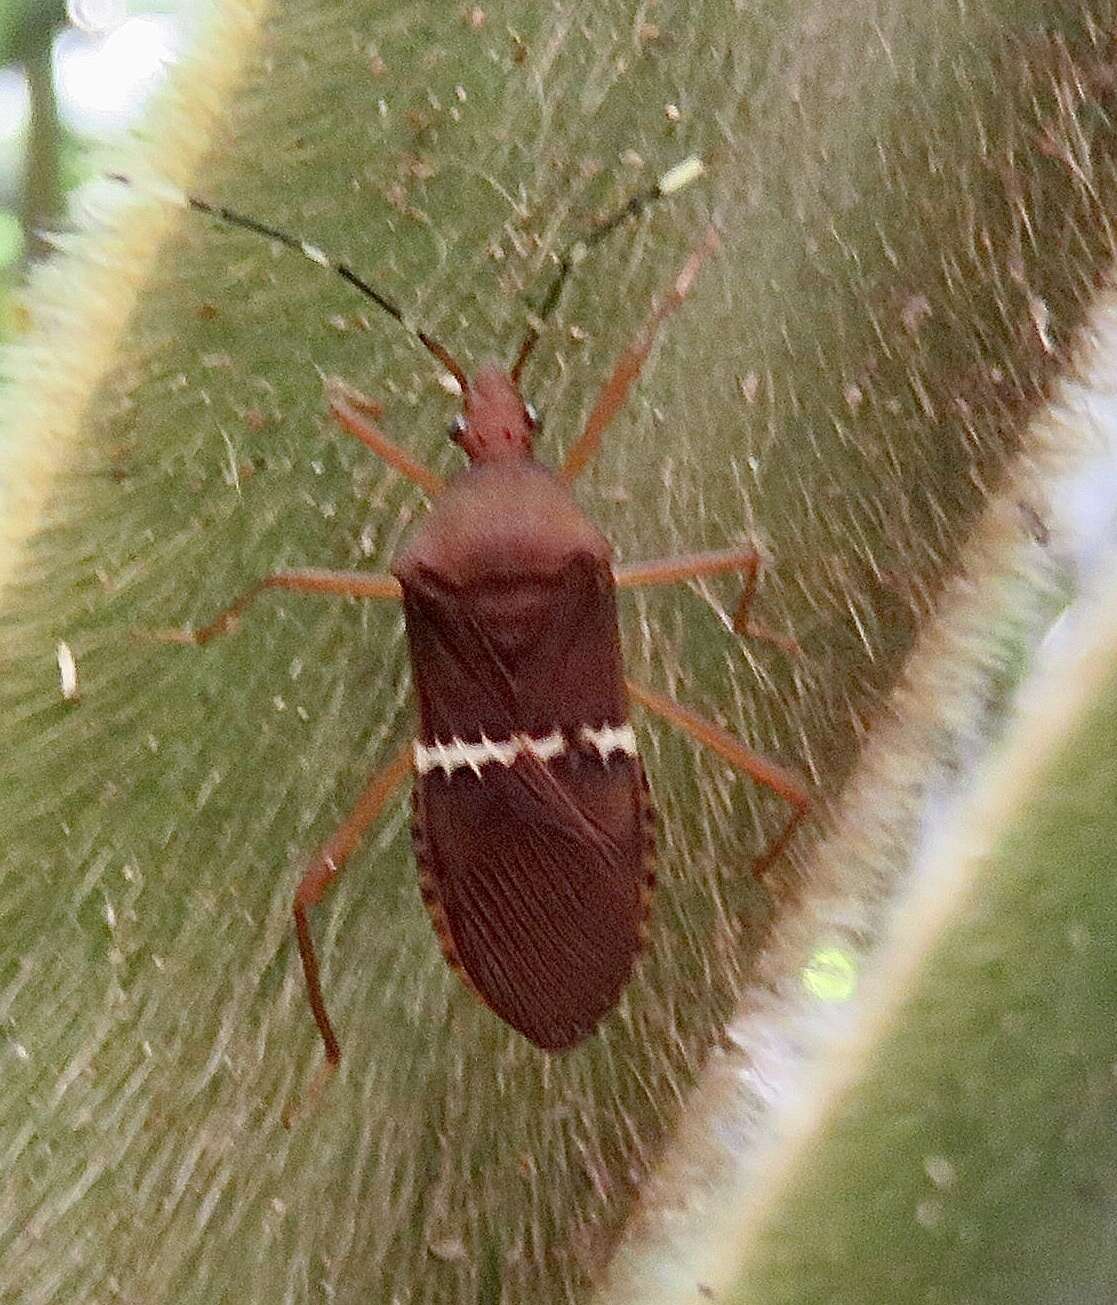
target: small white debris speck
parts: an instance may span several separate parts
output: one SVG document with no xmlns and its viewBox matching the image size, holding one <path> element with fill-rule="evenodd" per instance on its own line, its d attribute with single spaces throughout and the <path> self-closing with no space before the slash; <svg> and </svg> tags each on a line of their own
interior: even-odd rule
<svg viewBox="0 0 1117 1305">
<path fill-rule="evenodd" d="M 189 199 L 185 192 L 167 182 L 156 180 L 146 180 L 138 188 L 141 192 L 149 194 L 154 198 L 175 206 L 183 208 L 189 208 Z"/>
<path fill-rule="evenodd" d="M 1078 921 L 1067 926 L 1066 934 L 1068 943 L 1072 949 L 1079 952 L 1084 951 L 1089 947 L 1091 939 L 1089 928 Z"/>
<path fill-rule="evenodd" d="M 943 1189 L 950 1187 L 955 1182 L 956 1174 L 954 1166 L 947 1158 L 940 1156 L 927 1156 L 924 1161 L 924 1169 L 928 1177 L 936 1188 Z"/>
<path fill-rule="evenodd" d="M 65 701 L 70 702 L 76 701 L 79 696 L 76 663 L 73 653 L 69 645 L 64 641 L 59 641 L 57 645 L 57 662 L 59 671 L 62 697 Z"/>
<path fill-rule="evenodd" d="M 454 1236 L 433 1240 L 428 1243 L 428 1249 L 433 1256 L 445 1262 L 459 1262 L 467 1259 L 467 1252 L 463 1240 Z"/>
<path fill-rule="evenodd" d="M 940 1200 L 932 1198 L 921 1202 L 917 1206 L 915 1212 L 916 1221 L 922 1228 L 931 1229 L 937 1227 L 942 1221 L 944 1214 L 943 1204 Z"/>
<path fill-rule="evenodd" d="M 1055 345 L 1049 333 L 1050 317 L 1050 312 L 1047 304 L 1040 296 L 1029 296 L 1029 309 L 1036 332 L 1042 346 L 1046 353 L 1051 354 L 1055 353 Z"/>
<path fill-rule="evenodd" d="M 685 187 L 705 174 L 705 167 L 701 159 L 697 155 L 692 155 L 666 172 L 660 179 L 658 185 L 659 192 L 663 195 L 668 195 Z"/>
</svg>

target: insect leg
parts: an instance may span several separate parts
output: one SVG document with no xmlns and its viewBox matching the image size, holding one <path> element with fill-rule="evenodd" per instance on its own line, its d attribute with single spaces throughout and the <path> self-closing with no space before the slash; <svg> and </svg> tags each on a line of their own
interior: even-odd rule
<svg viewBox="0 0 1117 1305">
<path fill-rule="evenodd" d="M 799 824 L 810 808 L 811 798 L 806 786 L 794 773 L 749 748 L 720 727 L 704 719 L 670 698 L 656 693 L 628 679 L 626 683 L 630 695 L 648 709 L 712 750 L 732 766 L 785 799 L 793 808 L 791 816 L 781 831 L 753 865 L 754 874 L 760 878 L 772 863 L 782 854 Z"/>
<path fill-rule="evenodd" d="M 739 548 L 681 555 L 621 565 L 614 568 L 615 581 L 619 589 L 668 584 L 730 572 L 743 572 L 745 576 L 744 588 L 733 617 L 733 629 L 742 636 L 756 638 L 772 643 L 795 656 L 802 651 L 793 637 L 778 634 L 760 623 L 749 620 L 749 612 L 757 590 L 762 558 L 755 548 L 744 546 Z"/>
<path fill-rule="evenodd" d="M 325 1049 L 326 1061 L 315 1077 L 301 1105 L 286 1112 L 284 1122 L 289 1128 L 299 1111 L 314 1100 L 340 1062 L 340 1047 L 328 1016 L 321 988 L 318 962 L 309 926 L 308 910 L 319 902 L 343 870 L 349 857 L 384 806 L 412 769 L 414 745 L 410 740 L 388 764 L 375 773 L 349 815 L 315 856 L 302 877 L 294 896 L 293 911 L 299 951 L 305 977 L 310 1005 Z"/>
<path fill-rule="evenodd" d="M 568 452 L 559 473 L 560 478 L 566 483 L 572 482 L 599 451 L 603 433 L 623 405 L 651 350 L 661 323 L 682 304 L 692 285 L 705 258 L 718 246 L 717 230 L 709 226 L 702 241 L 687 260 L 665 298 L 653 311 L 638 338 L 621 354 L 592 411 L 582 434 Z"/>
<path fill-rule="evenodd" d="M 387 464 L 418 485 L 430 496 L 436 496 L 444 486 L 444 480 L 415 459 L 386 436 L 370 420 L 379 416 L 380 406 L 335 376 L 326 380 L 326 395 L 331 415 L 342 428 L 360 440 Z"/>
<path fill-rule="evenodd" d="M 284 589 L 297 592 L 374 599 L 400 600 L 402 592 L 398 581 L 392 575 L 354 571 L 312 569 L 274 571 L 249 587 L 211 621 L 198 629 L 184 628 L 144 631 L 144 636 L 163 642 L 203 645 L 218 636 L 235 630 L 244 611 L 263 591 L 270 589 Z"/>
</svg>

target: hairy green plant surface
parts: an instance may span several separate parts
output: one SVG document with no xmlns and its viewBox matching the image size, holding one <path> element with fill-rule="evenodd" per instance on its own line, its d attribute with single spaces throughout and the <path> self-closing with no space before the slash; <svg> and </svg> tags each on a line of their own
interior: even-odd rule
<svg viewBox="0 0 1117 1305">
<path fill-rule="evenodd" d="M 974 1301 L 1020 1305 L 1066 1299 L 1097 1305 L 1113 1300 L 1117 1277 L 1111 1234 L 1116 1207 L 1113 1068 L 1117 1056 L 1112 997 L 1117 981 L 1117 909 L 1112 871 L 1117 720 L 1117 592 L 1082 612 L 1067 667 L 1041 678 L 1025 715 L 957 823 L 935 851 L 922 883 L 900 911 L 890 953 L 869 984 L 863 1019 L 832 1060 L 827 1104 L 776 1168 L 766 1200 L 758 1188 L 738 1246 L 744 1266 L 729 1301 L 760 1303 Z"/>
<path fill-rule="evenodd" d="M 613 1266 L 611 1286 L 594 1305 L 696 1305 L 709 1298 L 747 1305 L 952 1301 L 1028 1305 L 1067 1299 L 1097 1305 L 1112 1300 L 1117 1271 L 1111 1234 L 1115 1207 L 1112 997 L 1117 914 L 1112 873 L 1114 762 L 1117 727 L 1117 590 L 1080 602 L 1061 654 L 1026 690 L 1019 719 L 932 844 L 920 879 L 895 910 L 887 947 L 868 975 L 857 1009 L 831 1029 L 810 1079 L 793 1084 L 767 1128 L 756 1129 L 740 1065 L 710 1076 L 688 1129 L 651 1202 L 653 1217 Z M 790 1039 L 805 1032 L 784 1011 L 781 1031 L 771 1015 L 746 1019 L 739 1036 Z M 780 1067 L 769 1046 L 762 1075 Z"/>
<path fill-rule="evenodd" d="M 424 506 L 419 494 L 326 421 L 318 372 L 340 374 L 384 403 L 384 427 L 432 466 L 454 465 L 444 431 L 454 406 L 418 345 L 333 277 L 265 242 L 122 193 L 118 212 L 37 282 L 38 326 L 14 359 L 1 462 L 0 1028 L 4 1029 L 2 1294 L 23 1301 L 569 1301 L 583 1298 L 734 999 L 794 875 L 785 863 L 762 889 L 747 868 L 786 812 L 666 731 L 641 730 L 662 821 L 661 880 L 649 957 L 616 1014 L 578 1051 L 548 1060 L 475 1005 L 444 967 L 417 895 L 403 799 L 393 805 L 314 924 L 346 1060 L 319 1111 L 288 1135 L 278 1121 L 321 1058 L 288 922 L 299 869 L 412 723 L 398 611 L 280 596 L 260 602 L 236 635 L 199 650 L 143 642 L 136 630 L 204 619 L 253 579 L 282 564 L 382 568 Z M 796 6 L 771 2 L 448 6 L 359 0 L 247 4 L 226 0 L 122 170 L 170 180 L 294 230 L 352 262 L 467 363 L 512 353 L 552 257 L 595 216 L 691 152 L 706 159 L 711 175 L 599 249 L 582 268 L 530 366 L 526 389 L 544 416 L 546 457 L 575 439 L 603 379 L 712 216 L 724 240 L 662 340 L 579 497 L 629 559 L 758 539 L 773 555 L 758 614 L 803 645 L 799 658 L 731 636 L 732 583 L 625 599 L 622 617 L 632 673 L 706 712 L 835 794 L 930 607 L 1064 352 L 1111 250 L 1097 196 L 1112 184 L 1110 7 L 1038 3 Z M 61 638 L 77 655 L 81 702 L 63 703 L 54 658 Z"/>
</svg>

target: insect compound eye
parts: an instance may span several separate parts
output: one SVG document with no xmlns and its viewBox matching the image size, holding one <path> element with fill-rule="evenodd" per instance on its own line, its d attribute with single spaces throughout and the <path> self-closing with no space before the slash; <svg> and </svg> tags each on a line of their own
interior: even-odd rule
<svg viewBox="0 0 1117 1305">
<path fill-rule="evenodd" d="M 466 431 L 467 427 L 466 419 L 463 415 L 459 414 L 454 417 L 449 426 L 448 433 L 450 440 L 456 443 L 460 442 Z"/>
<path fill-rule="evenodd" d="M 529 402 L 524 405 L 525 418 L 528 429 L 532 432 L 537 432 L 540 427 L 540 420 L 536 408 Z"/>
</svg>

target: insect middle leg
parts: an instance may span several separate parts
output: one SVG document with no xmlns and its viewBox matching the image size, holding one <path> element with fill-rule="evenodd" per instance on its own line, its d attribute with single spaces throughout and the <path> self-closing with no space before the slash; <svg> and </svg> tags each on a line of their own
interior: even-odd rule
<svg viewBox="0 0 1117 1305">
<path fill-rule="evenodd" d="M 708 747 L 735 768 L 784 798 L 793 808 L 791 815 L 781 831 L 768 845 L 754 864 L 753 872 L 759 879 L 785 849 L 799 824 L 810 808 L 811 797 L 803 781 L 792 772 L 751 749 L 717 725 L 704 719 L 675 701 L 628 679 L 626 683 L 630 696 L 660 717 L 681 729 L 697 741 Z"/>
<path fill-rule="evenodd" d="M 389 763 L 375 773 L 348 816 L 314 857 L 301 879 L 294 897 L 293 912 L 300 957 L 302 962 L 310 1005 L 324 1046 L 326 1059 L 312 1083 L 302 1103 L 304 1107 L 311 1103 L 340 1063 L 340 1046 L 328 1016 L 322 991 L 317 957 L 309 927 L 308 910 L 319 902 L 345 868 L 346 862 L 382 809 L 412 769 L 414 744 L 408 741 Z M 292 1110 L 285 1115 L 284 1122 L 290 1128 L 296 1112 Z"/>
<path fill-rule="evenodd" d="M 399 601 L 403 595 L 398 581 L 389 574 L 308 568 L 273 572 L 254 583 L 205 625 L 197 629 L 187 627 L 146 631 L 144 636 L 163 642 L 204 645 L 214 638 L 235 631 L 243 613 L 256 598 L 268 589 L 283 589 L 296 592 L 371 599 L 389 599 Z"/>
<path fill-rule="evenodd" d="M 742 636 L 760 639 L 774 644 L 790 654 L 797 655 L 801 652 L 798 642 L 791 636 L 778 634 L 761 623 L 749 619 L 751 607 L 758 585 L 762 559 L 757 550 L 748 545 L 738 548 L 681 555 L 621 565 L 614 568 L 615 583 L 619 589 L 670 584 L 730 572 L 742 572 L 745 576 L 744 588 L 732 620 L 733 629 Z"/>
<path fill-rule="evenodd" d="M 669 292 L 654 310 L 638 337 L 619 357 L 612 374 L 603 387 L 582 434 L 570 449 L 558 474 L 565 483 L 571 483 L 598 453 L 604 432 L 624 403 L 631 387 L 639 375 L 650 352 L 662 322 L 682 304 L 692 285 L 704 260 L 718 246 L 718 236 L 713 225 L 707 228 L 702 241 L 684 264 Z"/>
</svg>

